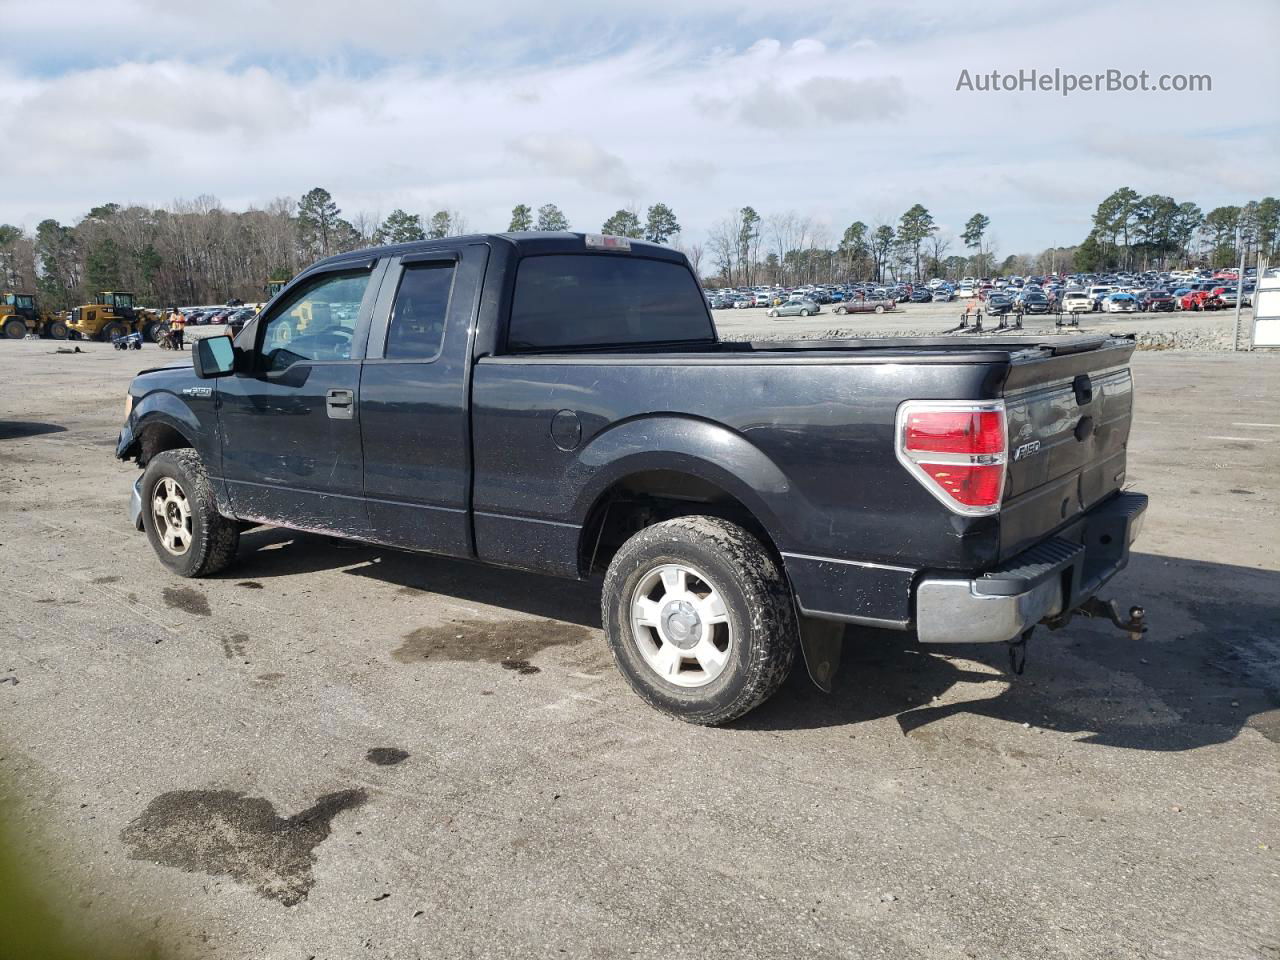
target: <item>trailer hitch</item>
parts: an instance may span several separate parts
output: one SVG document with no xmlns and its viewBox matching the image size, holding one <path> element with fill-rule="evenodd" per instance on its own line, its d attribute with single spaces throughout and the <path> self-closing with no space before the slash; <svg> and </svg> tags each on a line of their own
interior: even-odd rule
<svg viewBox="0 0 1280 960">
<path fill-rule="evenodd" d="M 1147 628 L 1144 608 L 1135 605 L 1129 609 L 1129 618 L 1123 621 L 1118 607 L 1114 600 L 1104 601 L 1096 597 L 1090 597 L 1076 608 L 1076 612 L 1086 617 L 1106 619 L 1122 630 L 1127 632 L 1131 640 L 1136 641 L 1141 639 Z"/>
</svg>

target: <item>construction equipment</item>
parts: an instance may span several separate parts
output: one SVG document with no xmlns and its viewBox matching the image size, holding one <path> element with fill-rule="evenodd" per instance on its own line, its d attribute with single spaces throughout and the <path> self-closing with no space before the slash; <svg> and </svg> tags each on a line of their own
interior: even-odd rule
<svg viewBox="0 0 1280 960">
<path fill-rule="evenodd" d="M 46 338 L 66 339 L 69 333 L 64 317 L 59 314 L 51 314 L 40 310 L 34 294 L 2 291 L 0 295 L 0 336 L 9 339 L 21 339 L 32 333 Z"/>
<path fill-rule="evenodd" d="M 115 338 L 133 333 L 141 333 L 144 339 L 155 343 L 164 321 L 164 317 L 155 311 L 134 307 L 134 294 L 126 292 L 106 291 L 99 294 L 97 300 L 93 303 L 72 308 L 69 328 L 74 338 L 95 339 L 104 342 L 113 342 Z"/>
<path fill-rule="evenodd" d="M 277 343 L 287 343 L 293 338 L 305 332 L 312 322 L 312 306 L 310 300 L 304 300 L 293 308 L 288 315 L 293 321 L 282 320 L 276 330 L 275 335 Z M 268 280 L 264 286 L 268 303 L 290 282 L 287 280 Z M 259 305 L 259 314 L 267 304 Z"/>
</svg>

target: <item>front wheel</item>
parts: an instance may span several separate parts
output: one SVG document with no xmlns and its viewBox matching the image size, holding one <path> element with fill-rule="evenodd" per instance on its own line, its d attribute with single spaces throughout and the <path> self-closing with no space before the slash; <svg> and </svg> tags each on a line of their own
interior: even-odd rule
<svg viewBox="0 0 1280 960">
<path fill-rule="evenodd" d="M 8 339 L 23 339 L 27 334 L 27 329 L 24 321 L 18 318 L 11 318 L 3 324 L 3 336 Z"/>
<path fill-rule="evenodd" d="M 184 577 L 201 577 L 213 575 L 226 568 L 235 558 L 239 540 L 238 524 L 218 514 L 211 484 L 198 454 L 190 447 L 161 452 L 151 459 L 143 475 L 143 523 L 148 539 L 161 562 L 173 572 Z"/>
<path fill-rule="evenodd" d="M 875 314 L 882 314 L 886 311 L 883 305 L 877 305 L 874 309 Z"/>
<path fill-rule="evenodd" d="M 771 318 L 778 318 L 778 311 L 772 309 L 768 311 L 767 316 Z"/>
<path fill-rule="evenodd" d="M 847 307 L 840 306 L 835 309 L 834 313 L 841 315 L 847 314 Z"/>
<path fill-rule="evenodd" d="M 606 572 L 602 598 L 602 616 L 613 657 L 628 684 L 651 706 L 688 722 L 709 725 L 724 724 L 745 714 L 769 698 L 789 675 L 798 643 L 798 627 L 786 582 L 775 560 L 760 541 L 742 527 L 719 518 L 692 515 L 656 524 L 637 533 L 620 548 Z"/>
<path fill-rule="evenodd" d="M 64 321 L 60 320 L 54 320 L 46 324 L 45 330 L 48 337 L 52 339 L 61 340 L 67 340 L 69 333 L 68 328 Z"/>
</svg>

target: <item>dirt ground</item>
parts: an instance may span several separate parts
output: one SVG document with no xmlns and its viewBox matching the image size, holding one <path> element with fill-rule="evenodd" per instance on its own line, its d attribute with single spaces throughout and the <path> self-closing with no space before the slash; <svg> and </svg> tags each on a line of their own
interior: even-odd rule
<svg viewBox="0 0 1280 960">
<path fill-rule="evenodd" d="M 798 669 L 777 698 L 729 729 L 696 729 L 656 714 L 630 693 L 609 662 L 593 587 L 260 528 L 243 536 L 238 566 L 212 581 L 168 577 L 125 515 L 136 467 L 112 459 L 127 381 L 137 369 L 174 359 L 152 348 L 123 354 L 93 343 L 68 356 L 46 341 L 0 342 L 0 549 L 8 576 L 0 602 L 0 779 L 15 799 L 4 819 L 66 920 L 99 936 L 123 924 L 176 956 L 208 958 L 617 957 L 1102 958 L 1277 959 L 1280 944 L 1280 356 L 1141 352 L 1133 359 L 1138 398 L 1128 477 L 1153 500 L 1131 564 L 1106 593 L 1147 608 L 1151 631 L 1140 643 L 1092 620 L 1032 639 L 1025 675 L 1009 677 L 1004 648 L 922 649 L 890 633 L 851 634 L 834 695 L 819 694 Z"/>
</svg>

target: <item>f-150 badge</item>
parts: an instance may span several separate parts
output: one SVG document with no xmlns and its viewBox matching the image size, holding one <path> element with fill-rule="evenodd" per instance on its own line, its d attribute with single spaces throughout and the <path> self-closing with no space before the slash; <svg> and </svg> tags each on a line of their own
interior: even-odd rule
<svg viewBox="0 0 1280 960">
<path fill-rule="evenodd" d="M 212 387 L 188 387 L 182 389 L 181 392 L 184 396 L 208 398 L 212 395 Z"/>
<path fill-rule="evenodd" d="M 1017 447 L 1012 458 L 1016 461 L 1026 458 L 1038 452 L 1040 448 L 1040 441 L 1036 440 Z"/>
</svg>

